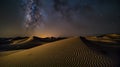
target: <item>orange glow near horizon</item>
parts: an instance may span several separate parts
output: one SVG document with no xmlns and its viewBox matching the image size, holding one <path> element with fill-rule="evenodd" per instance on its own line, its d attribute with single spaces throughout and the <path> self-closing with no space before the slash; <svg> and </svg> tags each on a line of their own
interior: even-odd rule
<svg viewBox="0 0 120 67">
<path fill-rule="evenodd" d="M 42 38 L 51 37 L 57 37 L 54 35 L 49 33 L 45 33 L 43 34 L 36 34 L 34 35 Z"/>
<path fill-rule="evenodd" d="M 34 36 L 37 36 L 42 38 L 51 37 L 59 37 L 60 35 L 61 34 L 56 31 L 44 30 L 40 30 L 42 31 L 35 30 L 35 32 L 31 34 Z"/>
<path fill-rule="evenodd" d="M 44 34 L 42 35 L 37 36 L 43 38 L 49 37 L 53 37 L 51 35 L 47 35 Z"/>
</svg>

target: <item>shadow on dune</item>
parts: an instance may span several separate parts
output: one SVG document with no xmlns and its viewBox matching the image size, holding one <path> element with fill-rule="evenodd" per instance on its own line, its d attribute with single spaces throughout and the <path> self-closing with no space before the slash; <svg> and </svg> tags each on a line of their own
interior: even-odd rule
<svg viewBox="0 0 120 67">
<path fill-rule="evenodd" d="M 105 56 L 109 56 L 107 57 L 111 58 L 115 65 L 116 66 L 117 64 L 117 67 L 120 67 L 120 46 L 119 45 L 117 46 L 112 45 L 110 44 L 111 45 L 104 43 L 98 43 L 100 42 L 97 43 L 93 41 L 88 40 L 84 37 L 80 37 L 80 38 L 88 47 L 94 51 L 98 52 L 104 55 Z"/>
</svg>

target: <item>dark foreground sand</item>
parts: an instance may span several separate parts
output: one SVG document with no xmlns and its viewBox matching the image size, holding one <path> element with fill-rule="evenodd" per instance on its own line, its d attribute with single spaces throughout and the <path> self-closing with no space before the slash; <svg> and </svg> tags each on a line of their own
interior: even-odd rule
<svg viewBox="0 0 120 67">
<path fill-rule="evenodd" d="M 18 52 L 5 56 L 0 57 L 0 67 L 117 67 L 114 62 L 111 58 L 112 57 L 110 57 L 106 55 L 101 53 L 101 52 L 93 50 L 83 42 L 80 38 L 81 37 L 75 37 L 67 39 L 66 39 L 59 41 L 43 45 L 39 46 L 26 50 Z"/>
</svg>

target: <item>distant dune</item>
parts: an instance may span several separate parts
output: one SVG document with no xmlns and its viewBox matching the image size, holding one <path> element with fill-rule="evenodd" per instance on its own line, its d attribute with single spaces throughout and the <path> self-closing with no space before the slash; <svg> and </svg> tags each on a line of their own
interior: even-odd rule
<svg viewBox="0 0 120 67">
<path fill-rule="evenodd" d="M 34 36 L 30 36 L 32 37 L 22 37 L 8 38 L 0 38 L 0 52 L 3 51 L 17 50 L 26 49 L 32 48 L 40 45 L 52 42 L 60 40 L 65 39 L 64 37 L 60 38 L 51 37 L 43 38 L 38 37 Z"/>
<path fill-rule="evenodd" d="M 91 36 L 85 37 L 86 39 L 92 42 L 97 43 L 102 45 L 105 44 L 108 46 L 108 45 L 111 46 L 109 45 L 114 46 L 120 47 L 120 34 L 104 34 L 106 35 L 96 36 Z"/>
<path fill-rule="evenodd" d="M 25 38 L 12 41 L 11 45 L 22 44 L 28 43 L 29 42 L 35 39 L 32 37 L 27 37 L 29 38 Z"/>
<path fill-rule="evenodd" d="M 88 40 L 84 41 L 84 37 L 83 39 L 79 37 L 74 37 L 72 38 L 66 39 L 50 43 L 39 46 L 33 48 L 18 52 L 11 54 L 6 56 L 0 57 L 0 67 L 113 67 L 117 66 L 117 63 L 115 66 L 115 64 L 112 58 L 107 55 L 100 52 L 96 50 L 94 50 L 85 43 Z M 89 38 L 88 42 L 90 40 Z M 94 37 L 93 38 L 94 40 Z"/>
</svg>

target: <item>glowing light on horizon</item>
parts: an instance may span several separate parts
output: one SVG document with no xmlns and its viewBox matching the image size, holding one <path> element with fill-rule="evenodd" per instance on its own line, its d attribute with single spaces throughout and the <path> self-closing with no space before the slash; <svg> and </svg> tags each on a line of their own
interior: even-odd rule
<svg viewBox="0 0 120 67">
<path fill-rule="evenodd" d="M 46 33 L 44 34 L 40 34 L 36 35 L 38 34 L 35 35 L 42 38 L 51 37 L 56 37 L 56 36 L 52 34 L 48 34 Z"/>
</svg>

